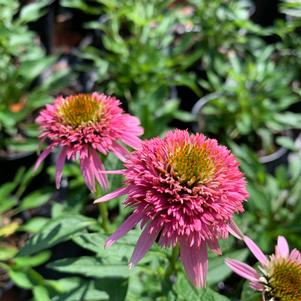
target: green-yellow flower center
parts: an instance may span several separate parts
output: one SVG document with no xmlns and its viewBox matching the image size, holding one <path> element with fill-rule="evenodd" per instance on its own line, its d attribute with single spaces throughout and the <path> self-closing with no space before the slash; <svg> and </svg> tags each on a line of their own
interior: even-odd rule
<svg viewBox="0 0 301 301">
<path fill-rule="evenodd" d="M 192 145 L 192 144 L 187 143 L 182 146 L 178 147 L 170 156 L 169 161 L 173 175 L 177 177 L 181 183 L 186 185 L 191 186 L 202 183 L 206 183 L 207 181 L 211 180 L 214 174 L 215 170 L 214 164 L 208 153 L 208 151 L 205 146 Z"/>
<path fill-rule="evenodd" d="M 276 301 L 301 301 L 301 265 L 285 258 L 281 258 L 279 259 L 275 259 L 272 261 L 268 271 L 268 293 L 271 298 Z"/>
<path fill-rule="evenodd" d="M 81 126 L 84 126 L 98 122 L 101 118 L 102 114 L 102 104 L 98 101 L 90 94 L 80 94 L 68 97 L 67 97 L 64 102 L 60 105 L 59 110 L 59 114 L 65 124 L 70 126 L 73 128 L 77 128 Z"/>
</svg>

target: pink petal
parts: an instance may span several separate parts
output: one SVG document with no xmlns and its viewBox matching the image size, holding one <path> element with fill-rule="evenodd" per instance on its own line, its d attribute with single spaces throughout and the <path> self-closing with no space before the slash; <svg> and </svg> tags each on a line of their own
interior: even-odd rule
<svg viewBox="0 0 301 301">
<path fill-rule="evenodd" d="M 277 244 L 275 250 L 276 256 L 287 257 L 289 256 L 289 247 L 287 242 L 285 238 L 286 237 L 280 236 L 278 238 Z"/>
<path fill-rule="evenodd" d="M 261 250 L 249 237 L 245 236 L 244 237 L 244 242 L 245 242 L 247 246 L 253 254 L 261 264 L 261 265 L 266 266 L 268 262 L 267 258 L 263 252 Z"/>
<path fill-rule="evenodd" d="M 133 212 L 117 230 L 106 240 L 105 244 L 105 248 L 109 247 L 119 239 L 123 236 L 137 224 L 141 219 L 144 215 L 144 211 L 142 210 L 137 210 Z"/>
<path fill-rule="evenodd" d="M 58 189 L 60 188 L 60 184 L 62 175 L 62 171 L 65 161 L 67 153 L 67 149 L 68 148 L 64 147 L 63 148 L 59 155 L 57 159 L 56 166 L 56 188 Z"/>
<path fill-rule="evenodd" d="M 133 135 L 129 136 L 124 135 L 121 137 L 121 141 L 133 148 L 136 149 L 137 149 L 141 146 L 141 142 L 140 138 L 137 138 L 139 137 Z"/>
<path fill-rule="evenodd" d="M 228 225 L 228 231 L 235 237 L 241 240 L 242 240 L 244 235 L 243 234 L 234 221 L 231 219 Z"/>
<path fill-rule="evenodd" d="M 125 148 L 117 143 L 115 143 L 112 148 L 112 151 L 117 158 L 124 162 L 127 160 L 126 157 L 129 153 Z"/>
<path fill-rule="evenodd" d="M 49 145 L 40 155 L 37 160 L 33 169 L 33 172 L 35 172 L 43 161 L 49 154 L 54 148 L 56 146 L 52 145 Z"/>
<path fill-rule="evenodd" d="M 124 174 L 126 170 L 124 169 L 122 170 L 99 170 L 99 173 L 104 174 Z"/>
<path fill-rule="evenodd" d="M 289 258 L 294 261 L 300 264 L 301 264 L 301 254 L 297 249 L 293 249 L 290 254 Z"/>
<path fill-rule="evenodd" d="M 194 244 L 191 247 L 189 242 L 186 238 L 182 238 L 179 242 L 180 242 L 180 252 L 181 260 L 183 264 L 188 277 L 193 284 L 198 288 L 201 287 L 205 287 L 206 283 L 206 277 L 208 269 L 208 260 L 207 247 L 205 242 L 202 242 L 200 245 Z"/>
<path fill-rule="evenodd" d="M 261 292 L 265 290 L 265 286 L 261 283 L 257 282 L 250 282 L 250 287 L 255 290 L 257 291 L 261 291 Z"/>
<path fill-rule="evenodd" d="M 93 167 L 91 167 L 90 160 L 90 158 L 81 158 L 80 161 L 80 165 L 82 173 L 84 177 L 86 183 L 91 192 L 95 192 L 95 179 L 93 171 Z"/>
<path fill-rule="evenodd" d="M 148 224 L 140 236 L 138 240 L 130 261 L 129 264 L 129 268 L 131 268 L 137 264 L 143 257 L 150 248 L 157 237 L 161 229 L 155 222 L 150 222 L 152 223 Z"/>
<path fill-rule="evenodd" d="M 253 282 L 258 282 L 260 277 L 260 276 L 255 269 L 246 264 L 236 260 L 232 259 L 226 259 L 225 262 L 225 264 L 237 274 L 246 279 Z"/>
<path fill-rule="evenodd" d="M 95 150 L 91 150 L 90 152 L 92 156 L 94 170 L 94 174 L 97 180 L 104 189 L 107 189 L 108 187 L 108 181 L 106 175 L 99 172 L 99 171 L 104 170 L 104 166 Z"/>
<path fill-rule="evenodd" d="M 218 241 L 216 239 L 214 240 L 207 240 L 207 244 L 210 249 L 215 253 L 218 255 L 222 255 L 222 253 L 219 247 Z"/>
<path fill-rule="evenodd" d="M 127 187 L 123 187 L 116 190 L 115 191 L 105 195 L 103 197 L 99 198 L 94 201 L 94 205 L 96 203 L 100 203 L 105 202 L 107 201 L 126 194 L 131 190 L 131 186 L 125 186 Z"/>
</svg>

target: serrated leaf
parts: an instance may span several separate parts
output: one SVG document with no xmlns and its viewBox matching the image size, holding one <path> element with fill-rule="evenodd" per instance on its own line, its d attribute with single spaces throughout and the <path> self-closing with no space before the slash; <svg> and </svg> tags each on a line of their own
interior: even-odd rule
<svg viewBox="0 0 301 301">
<path fill-rule="evenodd" d="M 57 260 L 48 264 L 47 267 L 55 270 L 60 272 L 76 274 L 83 275 L 88 277 L 101 278 L 113 277 L 114 278 L 122 278 L 127 277 L 129 273 L 129 268 L 125 265 L 105 265 L 100 258 L 83 256 L 78 258 L 69 258 Z"/>
<path fill-rule="evenodd" d="M 37 233 L 31 238 L 29 240 L 20 251 L 18 255 L 21 256 L 28 256 L 38 252 L 42 250 L 47 249 L 61 242 L 68 240 L 72 235 L 86 227 L 95 223 L 95 221 L 80 215 L 72 215 L 70 216 L 66 215 L 64 216 L 60 216 L 50 221 Z"/>
<path fill-rule="evenodd" d="M 75 243 L 84 248 L 94 252 L 105 261 L 109 263 L 120 263 L 122 260 L 124 263 L 128 263 L 135 246 L 140 234 L 140 231 L 132 230 L 127 235 L 116 242 L 110 247 L 109 251 L 104 249 L 104 245 L 106 240 L 108 236 L 102 233 L 80 233 L 73 235 L 72 239 Z M 154 250 L 154 246 L 152 249 L 148 251 L 146 255 L 141 262 L 147 262 L 151 260 L 155 257 L 158 258 L 158 252 Z"/>
</svg>

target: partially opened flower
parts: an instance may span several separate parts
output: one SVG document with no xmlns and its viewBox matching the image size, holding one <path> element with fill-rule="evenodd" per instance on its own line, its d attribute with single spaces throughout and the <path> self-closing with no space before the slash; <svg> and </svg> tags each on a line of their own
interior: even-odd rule
<svg viewBox="0 0 301 301">
<path fill-rule="evenodd" d="M 103 202 L 119 196 L 128 194 L 125 205 L 132 207 L 134 211 L 115 233 L 106 242 L 107 247 L 124 235 L 139 222 L 144 229 L 138 241 L 129 264 L 130 267 L 136 265 L 149 249 L 155 240 L 163 247 L 174 247 L 179 243 L 180 251 L 180 256 L 188 276 L 195 286 L 200 287 L 205 286 L 208 261 L 207 256 L 207 246 L 220 255 L 218 240 L 227 238 L 229 231 L 238 236 L 242 235 L 232 219 L 234 213 L 243 211 L 242 201 L 248 197 L 243 176 L 238 168 L 238 163 L 228 149 L 223 146 L 219 146 L 216 140 L 208 139 L 202 134 L 191 135 L 186 131 L 177 130 L 167 134 L 165 138 L 156 138 L 143 142 L 141 148 L 131 154 L 125 164 L 126 170 L 120 171 L 125 177 L 126 186 L 95 201 L 96 202 Z"/>
<path fill-rule="evenodd" d="M 137 118 L 125 113 L 120 106 L 120 102 L 116 98 L 107 96 L 103 94 L 94 93 L 92 94 L 77 94 L 66 98 L 58 97 L 53 104 L 47 105 L 36 120 L 42 129 L 41 140 L 49 139 L 51 143 L 42 153 L 36 163 L 35 170 L 52 150 L 57 147 L 61 147 L 56 166 L 56 187 L 60 186 L 62 171 L 64 164 L 66 158 L 75 160 L 78 157 L 80 161 L 80 166 L 87 185 L 91 191 L 95 191 L 95 178 L 105 189 L 108 185 L 107 179 L 104 174 L 98 173 L 104 168 L 97 152 L 107 155 L 109 152 L 113 152 L 119 159 L 124 160 L 128 153 L 127 149 L 122 144 L 128 145 L 133 148 L 138 148 L 141 142 L 138 136 L 144 133 Z"/>
<path fill-rule="evenodd" d="M 288 244 L 286 240 L 283 236 L 279 236 L 277 244 L 275 248 L 275 254 L 266 257 L 260 249 L 251 239 L 246 236 L 244 240 L 250 250 L 260 263 L 260 273 L 250 266 L 234 259 L 226 259 L 225 262 L 233 271 L 242 277 L 250 281 L 250 286 L 255 290 L 262 292 L 264 300 L 275 301 L 301 301 L 301 254 L 297 249 L 293 249 L 290 253 Z"/>
</svg>

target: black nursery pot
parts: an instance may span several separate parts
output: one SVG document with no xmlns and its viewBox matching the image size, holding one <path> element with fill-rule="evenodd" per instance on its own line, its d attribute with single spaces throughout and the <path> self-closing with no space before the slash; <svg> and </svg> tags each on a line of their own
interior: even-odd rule
<svg viewBox="0 0 301 301">
<path fill-rule="evenodd" d="M 263 164 L 267 172 L 271 174 L 274 174 L 277 167 L 284 164 L 284 165 L 288 164 L 288 157 L 290 152 L 287 148 L 279 147 L 276 151 L 271 154 L 263 156 L 258 157 L 259 162 Z M 201 112 L 203 108 L 207 103 L 216 98 L 220 94 L 216 93 L 211 93 L 201 98 L 197 101 L 192 109 L 191 113 L 195 116 L 197 120 L 199 120 L 198 124 L 194 124 L 193 129 L 195 131 L 203 130 L 205 126 L 204 121 L 200 117 L 202 113 Z M 286 136 L 293 137 L 293 131 L 290 130 L 285 132 Z"/>
<path fill-rule="evenodd" d="M 285 165 L 288 164 L 288 160 L 289 150 L 283 147 L 281 147 L 278 149 L 273 153 L 269 155 L 259 157 L 259 162 L 263 164 L 267 172 L 271 174 L 275 174 L 275 171 L 278 166 L 285 164 Z"/>
</svg>

